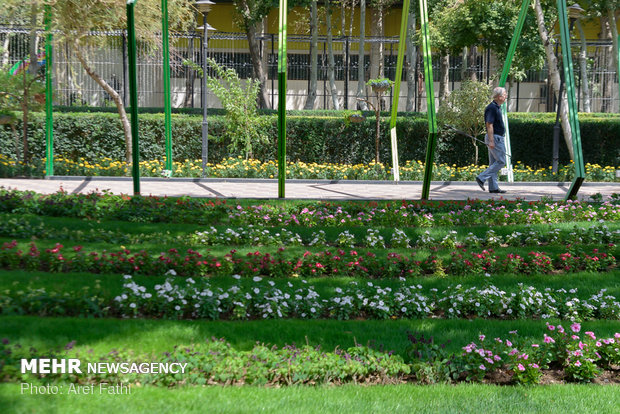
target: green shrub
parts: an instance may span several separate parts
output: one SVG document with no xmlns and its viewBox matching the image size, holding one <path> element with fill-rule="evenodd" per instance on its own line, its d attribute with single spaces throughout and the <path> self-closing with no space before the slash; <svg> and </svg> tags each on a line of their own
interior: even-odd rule
<svg viewBox="0 0 620 414">
<path fill-rule="evenodd" d="M 289 160 L 322 163 L 367 163 L 374 159 L 374 120 L 346 125 L 341 115 L 331 116 L 333 111 L 317 111 L 309 112 L 291 111 L 287 121 L 287 155 Z M 118 160 L 124 159 L 124 145 L 122 128 L 116 114 L 108 113 L 56 113 L 54 117 L 54 154 L 76 159 L 82 157 L 96 163 L 103 155 Z M 531 167 L 547 166 L 551 163 L 553 127 L 555 120 L 554 114 L 510 113 L 510 127 L 513 164 L 519 161 Z M 585 163 L 605 165 L 618 165 L 620 161 L 620 117 L 597 114 L 581 114 L 580 121 Z M 400 164 L 408 160 L 425 160 L 428 132 L 428 124 L 424 114 L 412 114 L 398 118 L 397 126 Z M 172 114 L 173 157 L 176 161 L 200 159 L 201 151 L 201 116 Z M 140 117 L 140 155 L 143 160 L 162 159 L 165 153 L 163 114 L 143 113 Z M 474 156 L 471 144 L 467 138 L 443 131 L 437 142 L 436 162 L 460 166 L 472 164 Z M 209 162 L 217 162 L 226 157 L 242 154 L 228 151 L 229 142 L 224 140 L 226 121 L 223 115 L 209 115 L 209 135 L 216 138 L 209 141 Z M 275 159 L 277 142 L 277 115 L 264 115 L 266 119 L 265 133 L 270 142 L 258 144 L 253 148 L 254 156 L 261 160 Z M 29 144 L 34 158 L 43 158 L 45 151 L 44 113 L 33 113 L 29 130 Z M 14 149 L 12 131 L 7 127 L 0 127 L 0 153 L 12 157 Z M 383 117 L 384 126 L 381 140 L 380 155 L 381 160 L 391 160 L 387 117 Z M 560 164 L 569 164 L 569 156 L 565 146 L 560 144 Z M 486 163 L 486 148 L 481 145 L 480 158 L 482 164 Z M 329 115 L 311 117 L 312 114 Z"/>
</svg>

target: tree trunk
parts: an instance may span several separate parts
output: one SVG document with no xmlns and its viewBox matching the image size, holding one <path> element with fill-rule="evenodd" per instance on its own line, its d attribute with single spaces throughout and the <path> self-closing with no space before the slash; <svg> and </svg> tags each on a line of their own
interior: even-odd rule
<svg viewBox="0 0 620 414">
<path fill-rule="evenodd" d="M 355 13 L 355 9 L 357 1 L 356 0 L 352 0 L 351 3 L 351 7 L 349 25 L 348 36 L 352 36 L 353 34 L 353 26 Z"/>
<path fill-rule="evenodd" d="M 410 7 L 407 30 L 406 41 L 407 81 L 407 89 L 408 87 L 406 105 L 406 111 L 410 112 L 414 110 L 415 100 L 415 72 L 417 57 L 417 51 L 414 40 L 416 25 L 416 15 L 414 11 L 414 7 Z"/>
<path fill-rule="evenodd" d="M 383 60 L 384 56 L 384 45 L 381 41 L 371 43 L 370 68 L 371 70 L 370 75 L 371 79 L 384 78 L 384 64 Z M 375 39 L 384 36 L 383 27 L 383 7 L 379 4 L 377 7 L 372 9 L 372 19 L 371 34 Z"/>
<path fill-rule="evenodd" d="M 358 56 L 358 80 L 356 97 L 360 100 L 365 98 L 365 49 L 365 30 L 366 8 L 366 0 L 360 0 L 360 38 Z M 357 105 L 358 109 L 367 111 L 368 107 L 365 101 L 358 100 Z"/>
<path fill-rule="evenodd" d="M 477 73 L 477 47 L 475 46 L 471 46 L 469 50 L 468 57 L 469 57 L 468 68 L 468 76 L 471 81 L 476 81 L 478 80 Z"/>
<path fill-rule="evenodd" d="M 318 61 L 318 23 L 317 0 L 313 0 L 311 4 L 311 15 L 310 24 L 311 38 L 312 36 L 310 47 L 310 81 L 307 99 L 304 108 L 306 110 L 313 110 L 314 108 L 317 96 Z"/>
<path fill-rule="evenodd" d="M 602 77 L 602 81 L 601 112 L 611 112 L 613 107 L 612 100 L 613 74 L 614 66 L 613 62 L 616 58 L 616 56 L 612 56 L 613 52 L 613 46 L 605 46 L 603 50 L 602 66 L 606 72 Z M 601 39 L 604 40 L 611 41 L 611 23 L 605 15 L 600 18 L 601 26 Z"/>
<path fill-rule="evenodd" d="M 0 65 L 0 66 L 4 66 L 8 65 L 9 61 L 9 50 L 10 38 L 11 34 L 7 32 L 7 33 L 4 34 L 4 38 L 2 44 L 2 59 Z"/>
<path fill-rule="evenodd" d="M 609 66 L 614 68 L 619 84 L 620 82 L 620 62 L 618 61 L 619 57 L 619 48 L 618 39 L 617 20 L 615 14 L 615 10 L 609 7 L 608 12 L 608 19 L 611 30 L 612 55 L 610 58 L 613 64 Z M 613 87 L 614 81 L 614 77 L 613 72 L 610 76 L 610 82 L 609 80 L 610 87 Z M 613 99 L 610 99 L 610 102 L 609 108 L 611 113 L 613 110 Z M 610 89 L 610 98 L 614 95 Z M 619 104 L 619 111 L 620 109 L 620 102 Z"/>
<path fill-rule="evenodd" d="M 385 78 L 384 69 L 384 45 L 382 41 L 377 42 L 373 42 L 371 48 L 370 65 L 371 71 L 370 75 L 371 79 Z M 371 32 L 375 39 L 383 37 L 384 35 L 383 4 L 379 3 L 376 8 L 372 8 L 373 14 L 373 24 L 371 30 Z M 379 109 L 386 107 L 385 98 L 381 96 L 378 102 Z"/>
<path fill-rule="evenodd" d="M 557 60 L 554 53 L 553 46 L 550 42 L 549 36 L 545 24 L 544 16 L 541 5 L 540 0 L 535 0 L 535 11 L 537 23 L 541 40 L 544 46 L 549 70 L 549 74 L 555 91 L 559 91 L 560 85 L 560 77 Z M 561 97 L 557 97 L 558 101 L 562 100 L 560 115 L 564 138 L 566 143 L 569 154 L 571 159 L 574 160 L 574 154 L 572 142 L 572 135 L 568 117 L 568 106 L 565 94 Z"/>
<path fill-rule="evenodd" d="M 332 12 L 331 7 L 330 0 L 326 0 L 326 15 L 327 37 L 328 61 L 328 76 L 332 101 L 333 109 L 338 110 L 340 109 L 338 98 L 338 90 L 336 86 L 335 79 L 335 66 L 333 50 L 332 32 L 331 17 Z"/>
<path fill-rule="evenodd" d="M 23 159 L 24 163 L 28 163 L 30 159 L 29 149 L 28 142 L 28 119 L 29 111 L 28 113 L 29 91 L 29 86 L 26 81 L 26 75 L 27 71 L 25 69 L 22 74 L 23 94 L 23 98 L 21 102 L 22 115 L 23 151 Z"/>
<path fill-rule="evenodd" d="M 116 106 L 120 117 L 124 133 L 125 141 L 125 150 L 126 162 L 129 166 L 132 162 L 132 147 L 131 143 L 132 139 L 130 122 L 125 109 L 122 98 L 119 93 L 106 82 L 99 74 L 94 71 L 79 48 L 79 42 L 76 41 L 74 45 L 74 50 L 75 54 L 82 66 L 89 76 L 109 94 Z"/>
<path fill-rule="evenodd" d="M 577 26 L 580 36 L 580 49 L 579 58 L 581 78 L 581 92 L 583 105 L 582 110 L 585 112 L 590 113 L 591 111 L 589 82 L 587 74 L 587 51 L 585 34 L 579 18 L 576 21 Z"/>
<path fill-rule="evenodd" d="M 36 3 L 32 3 L 31 7 L 30 16 L 30 23 L 29 46 L 29 52 L 30 64 L 28 70 L 31 75 L 36 76 L 38 70 L 37 49 L 37 37 L 38 39 L 37 30 L 37 26 L 38 8 Z"/>
<path fill-rule="evenodd" d="M 192 107 L 193 101 L 194 88 L 195 78 L 195 70 L 190 67 L 187 67 L 187 75 L 185 85 L 185 96 L 183 104 L 184 107 Z M 194 57 L 194 39 L 190 37 L 188 50 L 189 58 L 193 63 Z"/>
<path fill-rule="evenodd" d="M 611 29 L 611 37 L 613 53 L 612 59 L 615 69 L 616 73 L 617 73 L 620 81 L 620 71 L 618 59 L 618 47 L 619 47 L 618 43 L 618 39 L 617 20 L 615 16 L 615 10 L 608 8 L 608 17 L 609 25 Z"/>
<path fill-rule="evenodd" d="M 254 78 L 258 79 L 260 83 L 259 104 L 261 108 L 269 108 L 268 101 L 269 103 L 269 97 L 266 88 L 266 76 L 260 54 L 260 48 L 259 41 L 257 37 L 257 24 L 252 25 L 248 25 L 246 29 L 246 33 L 248 40 L 249 50 L 252 63 L 253 66 Z"/>
<path fill-rule="evenodd" d="M 441 107 L 449 95 L 449 88 L 448 90 L 449 82 L 449 55 L 448 54 L 440 56 L 440 72 L 439 95 L 439 104 Z"/>
</svg>

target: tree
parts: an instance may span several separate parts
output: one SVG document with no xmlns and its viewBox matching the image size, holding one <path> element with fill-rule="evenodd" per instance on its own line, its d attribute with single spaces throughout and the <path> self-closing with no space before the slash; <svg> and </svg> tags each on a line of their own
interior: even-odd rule
<svg viewBox="0 0 620 414">
<path fill-rule="evenodd" d="M 266 89 L 267 75 L 260 52 L 260 45 L 258 37 L 259 33 L 259 25 L 261 25 L 263 20 L 269 13 L 271 9 L 278 6 L 277 0 L 233 0 L 236 14 L 236 23 L 241 29 L 245 31 L 247 37 L 249 50 L 253 68 L 253 77 L 259 80 L 260 86 L 259 102 L 261 107 L 268 108 L 269 97 Z"/>
<path fill-rule="evenodd" d="M 41 81 L 43 75 L 32 75 L 26 70 L 22 70 L 19 74 L 11 75 L 7 67 L 3 70 L 0 70 L 0 111 L 7 115 L 7 111 L 17 110 L 22 112 L 22 147 L 23 161 L 28 162 L 30 158 L 27 136 L 28 136 L 28 120 L 30 111 L 40 110 L 43 106 L 40 97 L 44 93 L 45 87 Z M 19 147 L 16 142 L 17 157 L 19 160 Z"/>
<path fill-rule="evenodd" d="M 366 8 L 366 0 L 360 0 L 360 38 L 358 56 L 358 72 L 357 91 L 356 96 L 358 104 L 358 109 L 367 110 L 368 107 L 364 99 L 365 95 L 365 30 Z"/>
<path fill-rule="evenodd" d="M 46 4 L 52 6 L 52 28 L 55 42 L 60 43 L 65 42 L 69 44 L 86 73 L 109 95 L 115 104 L 120 117 L 125 137 L 126 161 L 130 164 L 132 157 L 130 124 L 121 95 L 98 74 L 89 61 L 89 57 L 85 51 L 87 46 L 99 46 L 108 39 L 103 36 L 92 36 L 91 31 L 101 31 L 124 30 L 126 26 L 126 0 L 31 0 L 27 3 L 41 12 Z M 136 32 L 138 40 L 154 47 L 160 42 L 154 34 L 161 31 L 161 0 L 141 0 L 136 6 Z M 180 30 L 186 30 L 193 20 L 193 2 L 189 0 L 169 0 L 169 22 L 171 27 Z M 4 0 L 8 7 L 17 7 L 24 0 Z"/>
<path fill-rule="evenodd" d="M 311 37 L 310 50 L 310 84 L 308 94 L 304 108 L 304 109 L 309 110 L 315 109 L 314 108 L 317 96 L 318 63 L 318 13 L 317 0 L 312 0 L 311 4 L 310 28 Z"/>
<path fill-rule="evenodd" d="M 440 107 L 438 113 L 438 120 L 441 127 L 449 129 L 451 127 L 463 132 L 470 137 L 472 144 L 475 149 L 474 164 L 478 164 L 479 152 L 478 143 L 475 138 L 479 137 L 485 133 L 484 111 L 489 102 L 489 98 L 491 94 L 490 88 L 486 83 L 477 81 L 468 81 L 463 82 L 461 89 L 453 92 Z"/>
<path fill-rule="evenodd" d="M 208 86 L 218 98 L 226 111 L 227 122 L 225 135 L 229 138 L 231 143 L 229 147 L 231 151 L 241 149 L 246 159 L 253 156 L 253 146 L 260 143 L 267 143 L 268 139 L 264 131 L 267 129 L 266 120 L 258 114 L 257 97 L 260 91 L 259 80 L 251 79 L 246 82 L 240 80 L 235 70 L 218 65 L 213 59 L 208 58 L 207 63 L 215 70 L 216 77 L 208 76 L 207 81 Z"/>
<path fill-rule="evenodd" d="M 415 45 L 414 39 L 416 27 L 416 15 L 414 11 L 415 7 L 410 7 L 406 39 L 406 51 L 407 73 L 407 88 L 408 88 L 406 104 L 406 111 L 410 112 L 414 110 L 415 102 L 414 103 L 415 95 L 415 69 L 417 62 L 417 49 Z"/>
<path fill-rule="evenodd" d="M 560 89 L 560 76 L 558 68 L 558 63 L 554 53 L 554 39 L 550 38 L 547 28 L 545 17 L 542 7 L 541 0 L 534 0 L 535 11 L 540 37 L 545 49 L 549 71 L 553 87 L 557 94 Z M 568 115 L 568 106 L 565 91 L 562 96 L 556 96 L 558 102 L 562 101 L 560 113 L 563 134 L 571 159 L 574 160 L 574 153 L 572 143 L 572 135 Z M 551 10 L 555 9 L 551 9 L 547 11 L 551 17 L 553 15 Z M 554 16 L 550 20 L 555 21 Z"/>
<path fill-rule="evenodd" d="M 335 81 L 335 64 L 333 50 L 332 25 L 331 22 L 332 11 L 331 4 L 331 0 L 325 0 L 326 16 L 327 39 L 328 59 L 328 76 L 332 101 L 333 109 L 338 110 L 340 109 L 340 106 L 338 96 L 338 90 Z"/>
</svg>

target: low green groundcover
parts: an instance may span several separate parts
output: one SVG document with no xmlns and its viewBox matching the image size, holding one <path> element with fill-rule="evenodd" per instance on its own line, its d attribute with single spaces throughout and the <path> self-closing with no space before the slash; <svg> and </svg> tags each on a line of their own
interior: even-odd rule
<svg viewBox="0 0 620 414">
<path fill-rule="evenodd" d="M 74 350 L 75 341 L 68 342 L 63 349 L 39 350 L 2 339 L 0 346 L 0 377 L 4 381 L 27 383 L 59 383 L 143 385 L 148 384 L 167 386 L 220 384 L 225 385 L 295 385 L 300 384 L 389 383 L 414 382 L 427 383 L 471 381 L 476 382 L 533 384 L 553 380 L 588 382 L 602 378 L 607 382 L 620 382 L 620 332 L 609 338 L 598 338 L 593 331 L 582 332 L 580 323 L 572 323 L 569 327 L 547 324 L 547 329 L 537 342 L 523 341 L 515 330 L 503 337 L 487 338 L 483 333 L 457 353 L 445 352 L 444 346 L 421 334 L 408 333 L 410 344 L 406 351 L 406 358 L 367 347 L 359 346 L 327 352 L 318 347 L 288 345 L 281 348 L 258 343 L 249 351 L 237 351 L 222 339 L 211 339 L 196 345 L 181 345 L 160 355 L 141 355 L 129 350 L 114 350 L 102 355 Z M 73 358 L 79 360 L 78 370 L 63 369 L 42 371 L 33 365 L 24 366 L 24 359 L 29 365 L 34 358 L 65 359 Z"/>
</svg>

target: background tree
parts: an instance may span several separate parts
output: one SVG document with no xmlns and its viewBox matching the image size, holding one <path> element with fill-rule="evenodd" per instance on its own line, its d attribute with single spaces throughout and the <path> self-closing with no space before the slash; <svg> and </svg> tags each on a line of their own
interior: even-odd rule
<svg viewBox="0 0 620 414">
<path fill-rule="evenodd" d="M 478 142 L 473 138 L 479 138 L 485 134 L 484 110 L 490 101 L 491 89 L 485 82 L 473 81 L 468 80 L 463 82 L 461 89 L 453 91 L 450 95 L 439 108 L 437 117 L 440 127 L 445 130 L 444 136 L 453 137 L 454 133 L 451 127 L 463 132 L 468 135 L 474 148 L 474 164 L 478 165 L 479 157 L 479 151 Z"/>
<path fill-rule="evenodd" d="M 310 26 L 311 41 L 310 46 L 310 65 L 309 70 L 310 84 L 308 94 L 304 108 L 304 109 L 309 110 L 315 109 L 314 108 L 317 96 L 318 65 L 318 9 L 317 0 L 312 0 L 311 3 L 309 24 Z"/>
<path fill-rule="evenodd" d="M 558 62 L 554 53 L 554 48 L 555 42 L 559 40 L 550 36 L 547 26 L 553 27 L 557 19 L 557 10 L 554 2 L 548 2 L 544 4 L 547 6 L 546 13 L 543 10 L 543 3 L 539 0 L 534 0 L 535 12 L 540 37 L 544 46 L 546 55 L 549 74 L 556 96 L 557 102 L 562 101 L 560 111 L 561 123 L 564 137 L 570 157 L 574 160 L 574 153 L 572 143 L 572 137 L 568 114 L 568 107 L 565 90 L 561 97 L 559 96 L 560 82 L 560 75 L 558 67 Z"/>
<path fill-rule="evenodd" d="M 131 163 L 131 132 L 128 118 L 122 98 L 116 90 L 105 81 L 89 62 L 89 57 L 86 51 L 88 46 L 101 46 L 107 40 L 105 36 L 94 36 L 90 35 L 92 31 L 101 31 L 124 30 L 126 26 L 126 0 L 29 0 L 31 11 L 35 8 L 40 13 L 46 3 L 52 6 L 52 30 L 54 30 L 54 40 L 58 43 L 68 42 L 84 70 L 110 97 L 115 104 L 120 117 L 125 136 L 126 162 Z M 136 32 L 138 40 L 154 47 L 160 42 L 155 33 L 161 32 L 161 0 L 142 0 L 136 6 Z M 171 27 L 185 32 L 193 20 L 193 2 L 189 0 L 169 0 L 169 21 Z M 18 8 L 24 0 L 3 0 L 4 6 L 8 8 Z"/>
<path fill-rule="evenodd" d="M 40 99 L 45 90 L 45 85 L 41 82 L 43 75 L 32 75 L 28 70 L 23 70 L 19 73 L 14 75 L 9 74 L 8 67 L 0 69 L 0 112 L 7 116 L 11 115 L 10 111 L 22 111 L 22 147 L 23 161 L 28 162 L 30 158 L 27 136 L 28 136 L 28 124 L 29 112 L 40 110 L 43 106 L 44 101 Z M 19 146 L 16 141 L 16 152 L 19 160 Z"/>
<path fill-rule="evenodd" d="M 263 108 L 269 108 L 269 98 L 266 87 L 267 74 L 264 62 L 261 58 L 259 38 L 259 28 L 262 24 L 263 20 L 269 13 L 272 8 L 278 7 L 278 0 L 232 0 L 235 7 L 236 17 L 235 22 L 241 29 L 245 31 L 247 37 L 250 56 L 253 68 L 253 77 L 259 80 L 260 84 L 259 104 Z"/>
</svg>

